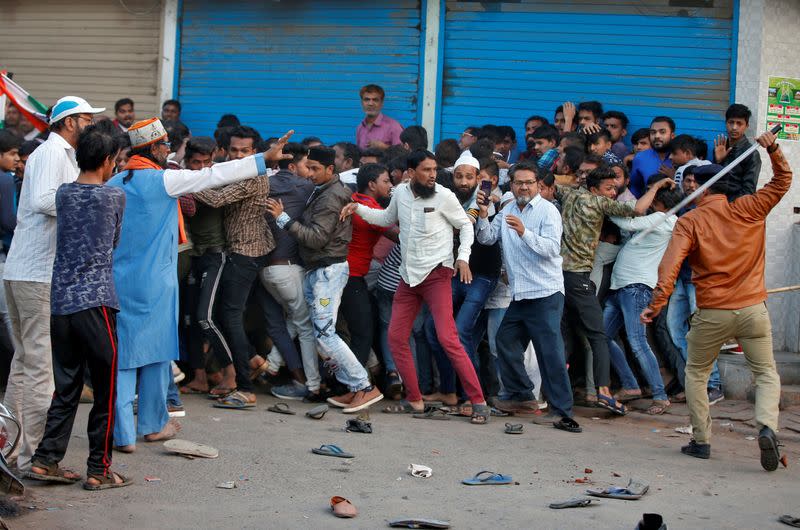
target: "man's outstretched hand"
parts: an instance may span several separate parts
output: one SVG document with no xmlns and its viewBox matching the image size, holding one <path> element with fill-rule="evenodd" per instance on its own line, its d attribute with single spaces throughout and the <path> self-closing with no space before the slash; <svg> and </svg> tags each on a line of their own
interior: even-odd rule
<svg viewBox="0 0 800 530">
<path fill-rule="evenodd" d="M 287 144 L 290 137 L 294 134 L 294 130 L 290 130 L 277 141 L 264 153 L 264 157 L 267 161 L 276 162 L 287 159 L 292 159 L 294 155 L 282 153 L 283 147 Z"/>
</svg>

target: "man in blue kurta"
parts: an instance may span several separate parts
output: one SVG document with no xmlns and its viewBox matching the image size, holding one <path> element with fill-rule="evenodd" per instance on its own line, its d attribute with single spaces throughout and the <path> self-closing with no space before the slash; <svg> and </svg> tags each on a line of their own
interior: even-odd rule
<svg viewBox="0 0 800 530">
<path fill-rule="evenodd" d="M 268 159 L 279 159 L 290 132 L 268 152 L 198 170 L 163 170 L 170 150 L 165 129 L 157 117 L 134 124 L 128 131 L 132 146 L 130 159 L 125 169 L 110 180 L 107 185 L 119 187 L 126 193 L 127 204 L 118 246 L 114 254 L 114 277 L 120 303 L 117 330 L 119 343 L 116 418 L 114 440 L 118 449 L 127 452 L 134 451 L 137 434 L 143 435 L 145 441 L 156 441 L 175 437 L 180 425 L 169 421 L 166 403 L 166 393 L 171 376 L 170 361 L 178 360 L 178 282 L 175 274 L 179 239 L 182 235 L 179 225 L 179 196 L 252 178 L 266 173 L 265 155 Z M 133 403 L 138 391 L 138 426 L 134 426 Z"/>
</svg>

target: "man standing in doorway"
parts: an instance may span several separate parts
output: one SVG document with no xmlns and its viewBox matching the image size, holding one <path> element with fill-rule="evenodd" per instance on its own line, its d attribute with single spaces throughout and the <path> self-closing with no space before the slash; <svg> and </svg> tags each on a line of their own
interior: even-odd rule
<svg viewBox="0 0 800 530">
<path fill-rule="evenodd" d="M 397 121 L 385 115 L 381 112 L 384 104 L 385 94 L 384 90 L 380 85 L 370 84 L 361 88 L 360 93 L 361 102 L 365 117 L 358 126 L 356 132 L 356 143 L 360 149 L 375 148 L 385 149 L 390 146 L 400 144 L 400 134 L 404 129 Z"/>
</svg>

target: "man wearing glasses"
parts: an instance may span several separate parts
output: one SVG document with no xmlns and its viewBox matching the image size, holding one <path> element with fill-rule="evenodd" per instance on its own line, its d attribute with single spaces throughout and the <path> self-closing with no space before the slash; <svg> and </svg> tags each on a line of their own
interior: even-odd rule
<svg viewBox="0 0 800 530">
<path fill-rule="evenodd" d="M 18 217 L 15 235 L 8 253 L 3 276 L 15 351 L 5 396 L 5 404 L 20 422 L 21 432 L 20 444 L 14 454 L 10 455 L 9 464 L 16 462 L 18 469 L 27 472 L 33 454 L 43 435 L 47 413 L 54 389 L 50 335 L 50 292 L 56 244 L 56 191 L 62 184 L 74 182 L 79 174 L 75 152 L 78 138 L 82 130 L 93 122 L 95 114 L 103 112 L 105 108 L 94 108 L 81 97 L 68 96 L 60 99 L 52 109 L 49 121 L 50 133 L 48 140 L 35 150 L 27 161 L 18 208 Z"/>
</svg>

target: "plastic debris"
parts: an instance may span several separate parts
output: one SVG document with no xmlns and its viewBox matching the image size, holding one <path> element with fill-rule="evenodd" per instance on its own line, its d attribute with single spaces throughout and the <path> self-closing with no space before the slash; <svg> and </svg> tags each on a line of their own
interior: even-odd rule
<svg viewBox="0 0 800 530">
<path fill-rule="evenodd" d="M 216 485 L 216 488 L 225 489 L 233 489 L 237 487 L 235 482 L 233 481 L 225 481 L 227 482 L 223 482 Z"/>
<path fill-rule="evenodd" d="M 690 425 L 686 426 L 684 426 L 678 427 L 674 429 L 676 433 L 677 432 L 683 434 L 689 434 L 689 435 L 693 434 L 693 427 Z"/>
<path fill-rule="evenodd" d="M 159 477 L 153 476 L 148 476 L 150 475 L 146 476 L 145 475 L 144 480 L 147 482 L 161 482 L 161 480 Z"/>
<path fill-rule="evenodd" d="M 585 468 L 584 471 L 584 473 L 589 474 L 593 473 L 593 470 L 589 468 Z"/>
<path fill-rule="evenodd" d="M 409 464 L 408 470 L 411 475 L 418 478 L 430 478 L 432 474 L 432 468 L 423 465 L 417 464 Z"/>
<path fill-rule="evenodd" d="M 746 435 L 745 440 L 751 441 L 754 441 L 756 438 L 753 436 L 747 436 Z"/>
</svg>

